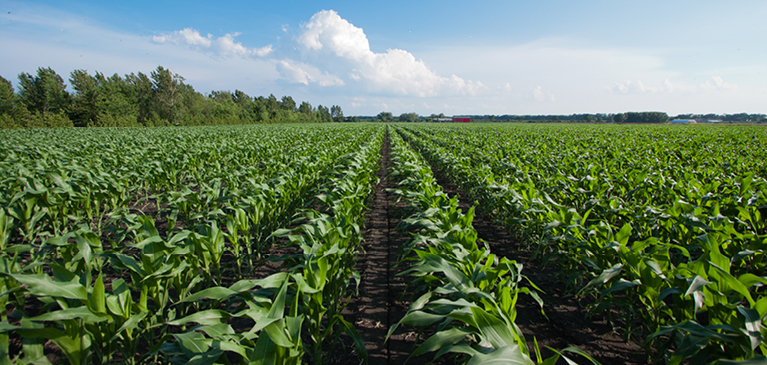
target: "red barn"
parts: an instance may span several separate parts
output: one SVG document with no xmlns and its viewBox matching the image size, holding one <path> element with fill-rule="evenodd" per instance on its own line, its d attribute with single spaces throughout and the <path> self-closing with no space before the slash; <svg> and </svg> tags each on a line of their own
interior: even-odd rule
<svg viewBox="0 0 767 365">
<path fill-rule="evenodd" d="M 452 122 L 467 123 L 471 122 L 471 118 L 469 117 L 454 117 Z"/>
</svg>

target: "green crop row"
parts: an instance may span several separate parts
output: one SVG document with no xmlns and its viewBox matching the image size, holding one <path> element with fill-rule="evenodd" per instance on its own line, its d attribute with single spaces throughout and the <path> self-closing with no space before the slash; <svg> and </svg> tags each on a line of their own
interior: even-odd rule
<svg viewBox="0 0 767 365">
<path fill-rule="evenodd" d="M 474 207 L 463 213 L 459 207 L 457 197 L 450 198 L 437 183 L 427 163 L 403 141 L 399 134 L 391 133 L 393 166 L 391 177 L 398 182 L 394 193 L 407 200 L 416 211 L 401 223 L 400 229 L 414 233 L 402 250 L 402 258 L 399 265 L 407 264 L 409 268 L 399 274 L 413 276 L 412 286 L 418 297 L 412 303 L 406 315 L 388 331 L 390 337 L 399 326 L 407 325 L 422 328 L 436 324 L 437 330 L 417 347 L 411 356 L 434 352 L 434 359 L 447 354 L 455 355 L 460 363 L 473 364 L 498 363 L 533 364 L 524 336 L 515 323 L 517 312 L 515 306 L 520 294 L 531 295 L 543 308 L 543 304 L 537 293 L 539 289 L 522 274 L 522 265 L 505 257 L 499 257 L 491 252 L 487 244 L 477 238 L 477 232 L 473 227 Z M 538 363 L 553 364 L 563 355 L 559 353 L 543 361 L 536 345 L 535 352 Z M 575 347 L 563 350 L 576 353 L 589 357 Z"/>
<path fill-rule="evenodd" d="M 1 148 L 10 151 L 0 165 L 4 172 L 0 232 L 3 240 L 0 249 L 0 303 L 11 308 L 0 323 L 0 360 L 7 363 L 47 362 L 44 344 L 50 340 L 72 364 L 89 363 L 177 362 L 226 363 L 237 357 L 239 363 L 268 363 L 280 357 L 286 363 L 301 363 L 303 356 L 302 333 L 312 333 L 312 359 L 322 361 L 316 348 L 334 337 L 329 335 L 339 325 L 351 334 L 354 330 L 339 316 L 341 299 L 348 296 L 349 280 L 355 276 L 349 264 L 358 241 L 364 203 L 373 183 L 383 132 L 381 126 L 316 128 L 295 127 L 273 129 L 258 127 L 228 129 L 140 130 L 148 135 L 131 136 L 128 130 L 89 130 L 81 134 L 55 135 L 35 130 L 27 142 L 13 132 Z M 249 278 L 269 254 L 269 244 L 278 241 L 297 213 L 310 204 L 323 206 L 325 211 L 303 214 L 304 222 L 290 241 L 314 239 L 327 253 L 309 259 L 306 252 L 285 259 L 288 270 L 260 279 Z M 340 238 L 354 243 L 343 256 L 331 240 Z M 333 286 L 337 296 L 316 294 Z M 45 148 L 44 140 L 66 142 Z M 339 269 L 336 255 L 345 257 Z M 317 308 L 331 308 L 318 316 Z M 322 298 L 336 298 L 332 304 Z M 93 208 L 90 216 L 83 210 Z"/>
<path fill-rule="evenodd" d="M 406 139 L 454 182 L 477 199 L 552 266 L 559 268 L 567 283 L 584 298 L 590 299 L 592 312 L 610 316 L 614 309 L 620 314 L 625 336 L 638 336 L 649 356 L 667 363 L 762 359 L 767 350 L 767 297 L 765 293 L 765 247 L 767 243 L 766 152 L 763 146 L 767 141 L 761 128 L 715 128 L 681 129 L 669 127 L 581 127 L 478 126 L 458 132 L 453 126 L 407 127 Z"/>
</svg>

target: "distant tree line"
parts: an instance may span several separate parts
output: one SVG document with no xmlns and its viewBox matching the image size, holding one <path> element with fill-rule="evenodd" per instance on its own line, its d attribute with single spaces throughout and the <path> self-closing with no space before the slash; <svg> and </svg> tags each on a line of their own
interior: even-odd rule
<svg viewBox="0 0 767 365">
<path fill-rule="evenodd" d="M 423 117 L 414 112 L 407 113 L 403 113 L 396 117 L 392 114 L 394 113 L 384 111 L 373 117 L 367 116 L 358 116 L 347 118 L 347 121 L 354 122 L 415 122 L 431 120 L 430 118 Z"/>
<path fill-rule="evenodd" d="M 676 119 L 719 120 L 724 122 L 739 123 L 767 123 L 767 114 L 749 114 L 745 113 L 733 114 L 682 114 L 672 117 L 664 112 L 628 112 L 626 113 L 608 113 L 557 115 L 457 115 L 453 117 L 470 117 L 473 122 L 506 122 L 529 123 L 615 123 L 638 124 L 650 124 L 665 123 L 671 120 Z M 390 112 L 383 111 L 375 116 L 356 116 L 344 118 L 348 122 L 429 122 L 441 118 L 447 118 L 444 113 L 420 116 L 416 113 L 403 113 L 396 117 Z"/>
<path fill-rule="evenodd" d="M 767 123 L 767 115 L 763 114 L 750 114 L 746 113 L 730 114 L 682 114 L 672 117 L 663 112 L 629 112 L 625 113 L 610 113 L 555 115 L 460 115 L 462 116 L 471 117 L 472 121 L 481 122 L 512 122 L 541 123 L 635 123 L 643 124 L 648 123 L 664 123 L 673 119 L 687 119 L 720 120 L 724 122 L 741 123 Z"/>
<path fill-rule="evenodd" d="M 141 73 L 122 76 L 116 74 L 108 76 L 98 72 L 93 76 L 84 70 L 75 70 L 70 75 L 69 84 L 74 91 L 68 92 L 63 78 L 50 68 L 38 68 L 36 75 L 22 73 L 18 76 L 17 93 L 10 81 L 0 76 L 0 128 L 85 127 L 211 125 L 270 123 L 339 122 L 345 119 L 340 106 L 334 105 L 329 108 L 319 105 L 315 108 L 305 100 L 298 105 L 291 96 L 284 96 L 279 100 L 273 95 L 252 97 L 239 90 L 231 91 L 214 91 L 207 95 L 202 94 L 186 83 L 183 77 L 159 66 L 148 75 Z"/>
<path fill-rule="evenodd" d="M 763 114 L 736 113 L 738 114 L 682 114 L 678 115 L 673 119 L 689 119 L 712 120 L 720 120 L 724 122 L 741 123 L 767 123 L 767 115 Z"/>
<path fill-rule="evenodd" d="M 613 115 L 613 122 L 618 123 L 643 124 L 651 124 L 666 123 L 669 119 L 668 113 L 662 112 L 629 112 L 627 113 L 621 113 Z"/>
</svg>

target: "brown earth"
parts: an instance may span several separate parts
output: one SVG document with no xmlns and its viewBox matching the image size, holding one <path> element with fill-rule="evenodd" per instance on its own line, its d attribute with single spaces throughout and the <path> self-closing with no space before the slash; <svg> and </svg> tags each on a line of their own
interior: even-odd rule
<svg viewBox="0 0 767 365">
<path fill-rule="evenodd" d="M 360 274 L 359 295 L 349 303 L 343 313 L 345 319 L 353 323 L 365 343 L 369 364 L 376 365 L 428 363 L 433 355 L 425 355 L 407 360 L 409 355 L 427 336 L 412 328 L 398 328 L 390 339 L 385 341 L 389 328 L 405 315 L 411 299 L 407 287 L 408 278 L 396 275 L 407 267 L 394 267 L 398 259 L 398 248 L 408 240 L 408 232 L 400 232 L 396 225 L 408 215 L 405 202 L 397 202 L 397 196 L 386 191 L 396 186 L 388 178 L 390 163 L 390 147 L 387 133 L 381 151 L 382 157 L 378 174 L 379 182 L 366 214 L 366 227 L 363 232 L 363 250 L 358 257 L 357 269 Z M 555 277 L 553 269 L 545 267 L 499 224 L 478 207 L 473 225 L 481 239 L 488 243 L 493 253 L 507 257 L 524 265 L 523 273 L 546 293 L 539 293 L 544 302 L 544 315 L 536 302 L 526 294 L 520 297 L 516 322 L 522 330 L 532 351 L 535 337 L 545 359 L 553 354 L 546 346 L 559 350 L 569 346 L 578 347 L 604 365 L 617 364 L 643 364 L 647 362 L 643 351 L 638 344 L 624 341 L 605 320 L 590 317 L 577 298 L 569 294 L 564 284 Z M 292 254 L 296 248 L 279 244 L 272 246 L 264 259 L 249 276 L 259 278 L 283 270 L 281 256 Z M 359 364 L 363 362 L 348 336 L 343 336 L 333 348 L 326 349 L 325 359 L 332 364 Z M 457 194 L 461 200 L 460 206 L 464 212 L 474 204 L 436 169 L 435 176 L 445 192 L 452 197 Z M 55 363 L 65 361 L 57 347 L 48 341 L 45 354 Z M 158 216 L 159 210 L 154 202 L 146 200 L 135 208 L 149 215 Z M 233 257 L 226 256 L 224 260 L 228 268 L 225 283 L 237 281 L 231 274 Z M 11 335 L 11 354 L 18 354 L 21 346 L 20 337 Z M 247 330 L 253 323 L 233 323 L 238 330 Z M 41 303 L 32 303 L 28 313 L 36 313 Z M 433 363 L 450 364 L 452 360 L 446 356 Z M 576 354 L 573 359 L 582 365 L 589 362 Z M 164 234 L 167 229 L 163 221 L 157 228 Z M 110 273 L 111 280 L 120 277 L 125 273 Z"/>
<path fill-rule="evenodd" d="M 397 258 L 397 248 L 406 242 L 407 236 L 397 229 L 398 222 L 406 216 L 404 203 L 395 204 L 397 198 L 386 190 L 394 187 L 394 183 L 387 179 L 390 163 L 390 147 L 386 133 L 378 176 L 380 180 L 366 222 L 364 252 L 359 256 L 357 268 L 361 275 L 359 296 L 349 304 L 344 315 L 355 323 L 359 333 L 365 342 L 370 364 L 403 364 L 424 336 L 408 328 L 399 328 L 388 341 L 384 342 L 388 329 L 406 313 L 410 297 L 405 295 L 407 278 L 396 275 L 405 268 L 394 268 Z M 518 304 L 517 323 L 522 330 L 532 351 L 536 339 L 544 359 L 555 354 L 547 346 L 559 351 L 571 345 L 577 347 L 604 365 L 617 364 L 643 364 L 647 362 L 644 352 L 638 344 L 626 341 L 604 320 L 590 316 L 576 297 L 568 294 L 567 287 L 556 277 L 553 269 L 544 267 L 504 229 L 478 207 L 473 224 L 480 238 L 489 244 L 492 252 L 524 264 L 523 273 L 546 293 L 539 293 L 544 302 L 543 315 L 537 302 L 523 293 Z M 474 204 L 438 171 L 433 172 L 445 192 L 452 197 L 456 194 L 462 199 L 460 205 L 464 213 Z M 345 355 L 337 355 L 337 363 L 360 364 L 360 357 L 348 350 Z M 407 361 L 412 364 L 426 363 L 433 359 L 425 355 Z M 571 358 L 579 363 L 590 363 L 586 358 L 570 354 Z M 449 358 L 441 358 L 437 363 L 451 363 Z M 560 364 L 567 363 L 561 358 Z"/>
</svg>

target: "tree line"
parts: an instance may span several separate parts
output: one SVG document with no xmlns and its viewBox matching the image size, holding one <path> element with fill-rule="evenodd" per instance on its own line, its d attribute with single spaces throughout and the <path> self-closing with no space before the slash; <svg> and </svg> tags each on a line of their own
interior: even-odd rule
<svg viewBox="0 0 767 365">
<path fill-rule="evenodd" d="M 767 123 L 767 115 L 763 114 L 750 114 L 746 113 L 728 114 L 680 114 L 673 117 L 664 112 L 628 112 L 624 113 L 608 113 L 558 115 L 462 115 L 460 116 L 471 117 L 473 121 L 498 122 L 555 123 L 559 122 L 568 123 L 629 123 L 634 124 L 657 123 L 664 123 L 670 120 L 681 119 L 720 120 L 724 122 L 741 123 Z"/>
<path fill-rule="evenodd" d="M 609 114 L 592 114 L 554 115 L 519 115 L 515 116 L 509 115 L 498 116 L 492 115 L 460 115 L 460 117 L 469 117 L 476 122 L 575 122 L 598 123 L 610 122 L 611 123 L 630 123 L 634 124 L 649 123 L 664 123 L 668 121 L 669 117 L 666 113 L 660 112 L 627 112 L 629 113 Z M 374 117 L 366 117 L 361 120 L 370 120 L 382 122 L 406 122 L 431 121 L 435 119 L 446 118 L 444 113 L 436 114 L 432 114 L 428 117 L 419 115 L 415 113 L 403 113 L 396 117 L 390 112 L 382 112 Z"/>
<path fill-rule="evenodd" d="M 63 78 L 50 68 L 39 67 L 36 74 L 22 73 L 18 76 L 17 92 L 10 81 L 0 75 L 0 128 L 89 127 L 175 126 L 277 123 L 337 122 L 345 120 L 340 106 L 334 105 L 329 108 L 318 104 L 316 108 L 306 101 L 297 104 L 291 96 L 284 96 L 279 100 L 273 95 L 252 97 L 241 91 L 214 91 L 207 95 L 203 95 L 185 82 L 185 78 L 163 67 L 159 66 L 148 75 L 141 72 L 121 76 L 117 74 L 106 76 L 98 71 L 93 76 L 85 70 L 73 70 L 68 81 L 73 91 L 69 92 Z"/>
</svg>

